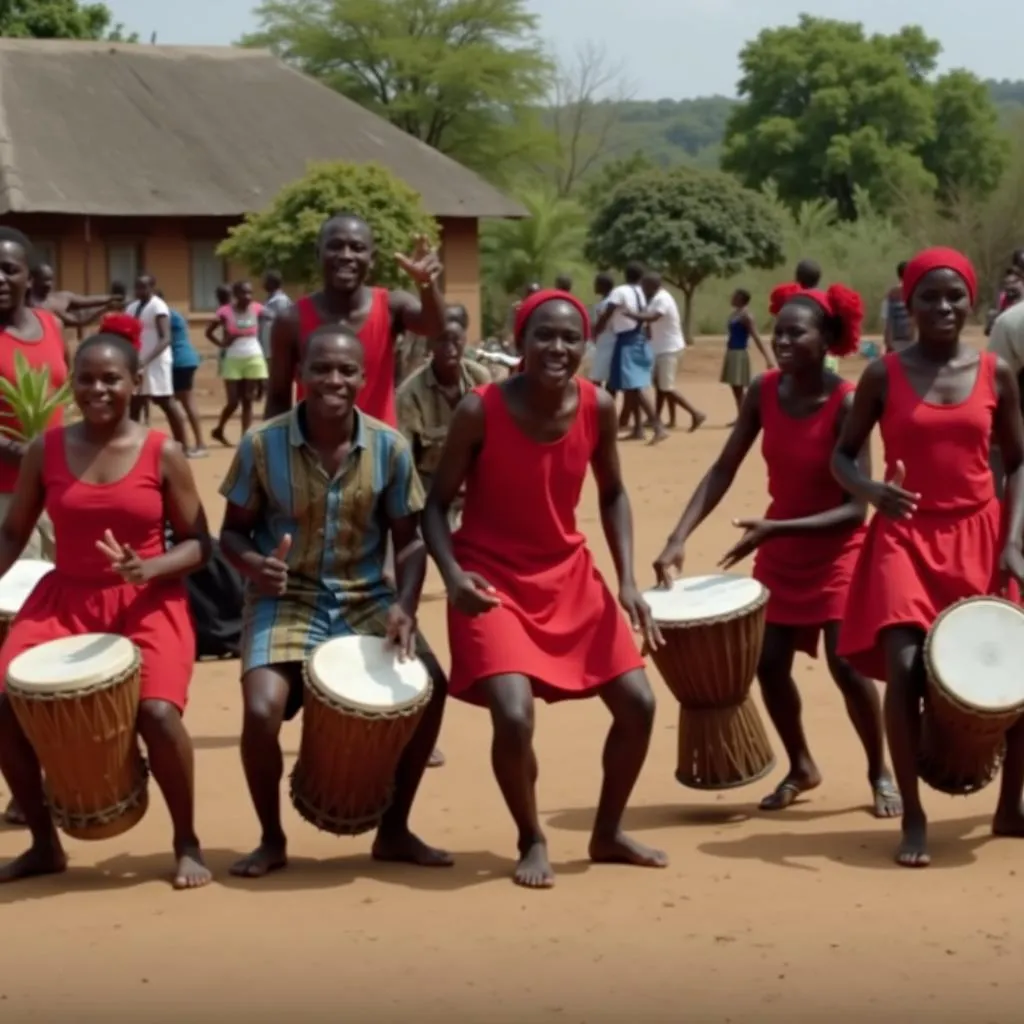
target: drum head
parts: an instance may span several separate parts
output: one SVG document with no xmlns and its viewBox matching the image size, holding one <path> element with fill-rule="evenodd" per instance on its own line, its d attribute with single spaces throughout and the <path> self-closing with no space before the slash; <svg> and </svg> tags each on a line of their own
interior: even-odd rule
<svg viewBox="0 0 1024 1024">
<path fill-rule="evenodd" d="M 962 704 L 982 712 L 1008 712 L 1024 703 L 1024 675 L 1021 664 L 1021 653 L 1024 649 L 1024 610 L 999 598 L 974 598 L 954 607 L 941 616 L 931 631 L 928 644 L 928 664 L 936 682 Z"/>
<path fill-rule="evenodd" d="M 32 559 L 24 559 L 16 562 L 4 576 L 0 578 L 0 615 L 11 617 L 16 615 L 30 595 L 38 582 L 54 568 L 53 564 L 45 561 Z"/>
<path fill-rule="evenodd" d="M 330 640 L 316 648 L 307 667 L 308 683 L 335 702 L 358 709 L 377 712 L 400 709 L 415 704 L 425 694 L 430 682 L 426 666 L 416 657 L 400 662 L 394 647 L 382 638 L 366 636 L 350 636 Z"/>
<path fill-rule="evenodd" d="M 130 640 L 117 635 L 96 633 L 65 637 L 42 644 L 17 656 L 8 667 L 8 683 L 19 691 L 45 694 L 69 693 L 116 678 L 131 668 L 136 658 L 136 648 Z"/>
<path fill-rule="evenodd" d="M 759 604 L 768 593 L 761 583 L 749 577 L 732 574 L 711 575 L 681 578 L 675 581 L 669 589 L 656 588 L 645 591 L 643 595 L 649 606 L 656 622 L 664 624 L 690 624 L 727 617 Z"/>
</svg>

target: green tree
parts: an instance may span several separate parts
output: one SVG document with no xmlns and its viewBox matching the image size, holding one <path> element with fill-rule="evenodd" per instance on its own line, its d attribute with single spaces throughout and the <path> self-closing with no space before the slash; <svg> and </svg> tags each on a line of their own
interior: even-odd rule
<svg viewBox="0 0 1024 1024">
<path fill-rule="evenodd" d="M 338 212 L 352 212 L 364 218 L 374 230 L 378 257 L 373 276 L 380 285 L 396 286 L 408 283 L 390 256 L 394 251 L 406 252 L 415 236 L 423 233 L 437 241 L 437 224 L 423 209 L 418 194 L 380 165 L 339 162 L 312 164 L 303 178 L 284 187 L 265 210 L 249 215 L 232 230 L 217 252 L 224 258 L 241 263 L 255 274 L 272 268 L 280 270 L 287 280 L 312 287 L 317 282 L 320 270 L 315 253 L 316 239 L 324 219 Z"/>
<path fill-rule="evenodd" d="M 104 3 L 80 3 L 75 0 L 0 0 L 0 37 L 51 39 L 79 39 L 83 40 L 106 39 L 121 41 L 135 41 L 135 36 L 126 36 L 123 26 L 113 23 L 113 15 Z"/>
<path fill-rule="evenodd" d="M 255 9 L 261 30 L 243 38 L 242 45 L 266 47 L 303 72 L 317 78 L 384 117 L 409 134 L 491 177 L 501 177 L 507 165 L 531 158 L 546 141 L 540 127 L 538 109 L 548 92 L 553 68 L 536 37 L 537 17 L 527 11 L 524 0 L 265 0 Z"/>
<path fill-rule="evenodd" d="M 892 205 L 898 195 L 911 191 L 946 192 L 968 188 L 981 191 L 994 189 L 1008 157 L 989 94 L 972 75 L 961 71 L 933 79 L 940 47 L 915 26 L 891 35 L 866 35 L 860 24 L 803 16 L 797 25 L 765 30 L 741 51 L 740 95 L 745 101 L 733 111 L 728 122 L 722 165 L 752 188 L 774 179 L 785 202 L 795 203 L 824 196 L 834 199 L 843 218 L 856 216 L 854 188 L 865 187 L 876 203 Z"/>
<path fill-rule="evenodd" d="M 481 250 L 485 328 L 489 332 L 499 331 L 506 322 L 510 301 L 532 282 L 549 285 L 559 273 L 578 274 L 586 270 L 582 255 L 586 232 L 586 221 L 582 210 L 574 200 L 557 197 L 552 186 L 521 191 L 517 197 L 529 213 L 529 218 L 518 220 L 490 221 L 482 225 Z"/>
<path fill-rule="evenodd" d="M 579 191 L 580 203 L 591 213 L 601 206 L 618 186 L 636 176 L 642 175 L 657 170 L 656 166 L 645 152 L 637 151 L 628 156 L 605 163 L 588 178 Z"/>
<path fill-rule="evenodd" d="M 678 169 L 668 172 L 650 172 L 620 184 L 596 213 L 589 229 L 586 256 L 599 265 L 621 268 L 629 261 L 639 261 L 659 270 L 666 282 L 680 289 L 684 299 L 684 331 L 690 332 L 694 294 L 708 278 L 729 276 L 747 267 L 771 269 L 783 260 L 784 227 L 769 199 L 742 187 L 733 178 L 720 173 Z"/>
</svg>

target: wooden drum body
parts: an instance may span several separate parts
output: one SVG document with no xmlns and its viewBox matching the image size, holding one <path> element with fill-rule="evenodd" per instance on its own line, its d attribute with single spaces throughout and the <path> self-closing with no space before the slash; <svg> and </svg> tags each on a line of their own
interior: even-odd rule
<svg viewBox="0 0 1024 1024">
<path fill-rule="evenodd" d="M 42 560 L 22 559 L 14 563 L 11 568 L 0 580 L 0 646 L 5 641 L 12 622 L 40 580 L 54 568 L 53 564 Z"/>
<path fill-rule="evenodd" d="M 769 774 L 776 762 L 757 708 L 749 696 L 763 642 L 768 591 L 757 581 L 737 575 L 723 574 L 679 579 L 668 589 L 654 589 L 643 594 L 663 634 L 665 645 L 651 654 L 656 666 L 680 705 L 679 746 L 676 779 L 686 787 L 703 790 L 727 789 L 749 784 Z"/>
<path fill-rule="evenodd" d="M 22 728 L 35 751 L 44 774 L 47 799 L 58 827 L 71 837 L 84 840 L 106 839 L 128 831 L 142 819 L 148 807 L 148 770 L 140 750 L 136 732 L 140 682 L 140 655 L 134 644 L 122 637 L 109 634 L 86 634 L 54 640 L 20 654 L 10 663 L 6 683 L 8 698 Z"/>
<path fill-rule="evenodd" d="M 919 776 L 932 788 L 950 795 L 966 795 L 984 789 L 997 775 L 1005 756 L 1007 731 L 1024 715 L 1024 665 L 1020 659 L 1024 646 L 1024 610 L 1009 601 L 994 597 L 975 597 L 958 602 L 939 615 L 925 640 L 924 655 L 928 681 L 924 702 L 919 759 Z"/>
<path fill-rule="evenodd" d="M 414 733 L 431 698 L 432 684 L 426 668 L 418 658 L 399 662 L 393 647 L 380 637 L 354 636 L 332 639 L 316 648 L 306 665 L 301 748 L 290 779 L 291 801 L 300 815 L 318 829 L 337 835 L 357 835 L 376 828 L 393 801 L 395 774 L 403 752 Z"/>
</svg>

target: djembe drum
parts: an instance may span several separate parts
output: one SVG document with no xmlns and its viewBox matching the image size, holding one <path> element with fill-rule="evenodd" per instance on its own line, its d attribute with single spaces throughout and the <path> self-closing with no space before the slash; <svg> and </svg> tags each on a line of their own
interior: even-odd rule
<svg viewBox="0 0 1024 1024">
<path fill-rule="evenodd" d="M 1002 598 L 980 596 L 959 601 L 940 614 L 928 634 L 923 650 L 928 684 L 924 697 L 919 764 L 919 776 L 932 788 L 949 795 L 966 795 L 984 789 L 997 775 L 1005 756 L 1007 731 L 1024 715 L 1024 668 L 1020 659 L 1024 646 L 1024 609 Z"/>
<path fill-rule="evenodd" d="M 395 772 L 405 748 L 414 733 L 431 698 L 432 684 L 425 665 L 417 658 L 399 661 L 393 646 L 380 637 L 350 636 L 330 640 L 317 647 L 306 664 L 302 730 L 299 755 L 291 776 L 290 795 L 298 814 L 319 829 L 337 835 L 357 835 L 376 828 L 393 801 Z"/>
<path fill-rule="evenodd" d="M 676 780 L 687 787 L 703 790 L 727 789 L 749 784 L 769 774 L 776 761 L 750 691 L 762 648 L 768 591 L 755 579 L 729 574 L 676 579 L 671 588 L 649 590 L 644 594 L 666 643 L 651 654 L 656 666 L 680 705 Z"/>
<path fill-rule="evenodd" d="M 13 658 L 7 672 L 6 691 L 15 715 L 41 763 L 47 799 L 57 826 L 73 839 L 103 840 L 127 832 L 143 818 L 148 806 L 148 771 L 135 734 L 140 684 L 140 655 L 135 645 L 125 638 L 110 634 L 82 634 L 46 642 Z"/>
</svg>

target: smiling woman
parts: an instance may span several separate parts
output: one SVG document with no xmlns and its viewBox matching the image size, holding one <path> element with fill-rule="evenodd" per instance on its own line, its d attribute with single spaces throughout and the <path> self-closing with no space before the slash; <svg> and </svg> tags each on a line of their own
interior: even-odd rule
<svg viewBox="0 0 1024 1024">
<path fill-rule="evenodd" d="M 621 832 L 622 814 L 646 756 L 654 714 L 654 698 L 644 673 L 644 662 L 576 524 L 576 511 L 588 469 L 592 466 L 599 488 L 603 522 L 619 575 L 619 600 L 635 627 L 653 645 L 659 640 L 633 576 L 631 510 L 621 476 L 617 447 L 617 414 L 612 397 L 576 375 L 591 328 L 586 308 L 569 293 L 542 290 L 524 300 L 516 315 L 515 338 L 523 359 L 523 371 L 501 384 L 490 384 L 466 396 L 457 409 L 427 503 L 423 532 L 448 589 L 453 696 L 489 708 L 494 725 L 492 756 L 496 776 L 518 832 L 519 862 L 513 878 L 521 886 L 546 889 L 555 882 L 537 812 L 535 755 L 532 742 L 534 697 L 550 702 L 598 695 L 615 718 L 605 751 L 606 775 L 589 850 L 594 860 L 664 867 L 665 855 L 636 843 Z M 447 513 L 465 485 L 464 522 L 453 538 Z"/>
</svg>

